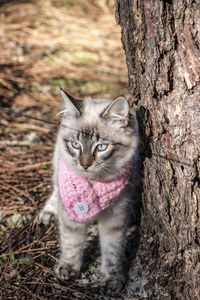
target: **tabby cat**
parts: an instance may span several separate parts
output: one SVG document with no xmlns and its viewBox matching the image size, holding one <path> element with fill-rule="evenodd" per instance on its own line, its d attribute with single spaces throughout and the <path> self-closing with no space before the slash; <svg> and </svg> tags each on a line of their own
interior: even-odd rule
<svg viewBox="0 0 200 300">
<path fill-rule="evenodd" d="M 129 207 L 129 203 L 132 199 L 132 184 L 130 184 L 130 178 L 133 174 L 138 142 L 137 129 L 137 123 L 134 114 L 130 113 L 128 102 L 124 97 L 120 97 L 115 100 L 85 98 L 81 101 L 76 100 L 62 90 L 61 91 L 64 102 L 64 109 L 60 113 L 62 117 L 56 143 L 53 161 L 54 171 L 54 180 L 53 193 L 46 203 L 39 216 L 40 222 L 48 224 L 53 214 L 57 216 L 59 225 L 61 254 L 59 262 L 55 269 L 56 275 L 62 279 L 68 279 L 76 277 L 80 274 L 87 223 L 93 220 L 97 220 L 100 239 L 102 262 L 101 261 L 102 284 L 111 287 L 122 287 L 125 280 L 122 262 Z"/>
</svg>

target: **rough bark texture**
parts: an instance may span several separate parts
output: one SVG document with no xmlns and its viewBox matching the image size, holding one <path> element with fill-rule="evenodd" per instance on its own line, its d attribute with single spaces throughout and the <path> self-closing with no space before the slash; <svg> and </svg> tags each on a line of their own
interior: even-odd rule
<svg viewBox="0 0 200 300">
<path fill-rule="evenodd" d="M 151 279 L 156 276 L 154 288 L 161 289 L 162 293 L 155 291 L 148 295 L 147 299 L 199 299 L 200 291 L 200 246 L 200 224 L 199 220 L 200 208 L 200 50 L 200 0 L 117 0 L 116 19 L 122 30 L 122 43 L 125 51 L 128 70 L 130 92 L 133 97 L 133 101 L 138 105 L 142 134 L 142 145 L 144 170 L 143 187 L 143 210 L 141 226 L 144 239 L 148 245 L 145 255 L 151 256 L 146 265 Z M 147 267 L 151 260 L 151 268 Z"/>
</svg>

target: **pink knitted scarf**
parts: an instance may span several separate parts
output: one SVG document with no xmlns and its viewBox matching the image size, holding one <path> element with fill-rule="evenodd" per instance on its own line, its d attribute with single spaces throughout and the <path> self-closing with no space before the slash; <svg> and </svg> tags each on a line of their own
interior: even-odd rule
<svg viewBox="0 0 200 300">
<path fill-rule="evenodd" d="M 133 168 L 133 163 L 131 162 L 128 168 L 124 173 L 113 180 L 109 181 L 97 181 L 92 184 L 86 178 L 80 177 L 67 167 L 63 159 L 60 159 L 59 166 L 59 189 L 61 198 L 63 202 L 65 208 L 68 214 L 70 219 L 77 222 L 84 222 L 90 220 L 103 210 L 112 204 L 116 199 L 122 191 L 127 184 Z"/>
</svg>

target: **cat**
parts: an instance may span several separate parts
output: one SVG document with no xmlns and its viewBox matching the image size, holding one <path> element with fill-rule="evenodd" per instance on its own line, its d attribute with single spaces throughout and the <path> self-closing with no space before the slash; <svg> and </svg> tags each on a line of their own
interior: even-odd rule
<svg viewBox="0 0 200 300">
<path fill-rule="evenodd" d="M 134 164 L 137 158 L 138 139 L 137 122 L 134 114 L 130 113 L 128 102 L 124 97 L 120 97 L 115 100 L 105 99 L 93 99 L 89 97 L 80 100 L 76 100 L 61 89 L 62 97 L 64 101 L 64 108 L 60 113 L 62 117 L 56 143 L 53 161 L 54 173 L 53 179 L 54 183 L 52 194 L 41 211 L 39 217 L 39 221 L 45 224 L 49 223 L 53 214 L 58 218 L 61 252 L 59 262 L 55 269 L 56 275 L 62 279 L 71 279 L 79 276 L 81 267 L 86 231 L 86 224 L 92 220 L 97 220 L 101 250 L 101 269 L 103 286 L 122 288 L 125 281 L 125 276 L 123 270 L 123 259 L 125 239 L 130 201 L 132 201 L 132 184 L 129 184 L 130 177 L 134 172 Z"/>
</svg>

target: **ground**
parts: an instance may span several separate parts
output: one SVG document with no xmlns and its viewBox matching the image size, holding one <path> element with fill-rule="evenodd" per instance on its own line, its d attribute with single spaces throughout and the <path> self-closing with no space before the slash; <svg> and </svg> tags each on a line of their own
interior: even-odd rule
<svg viewBox="0 0 200 300">
<path fill-rule="evenodd" d="M 39 211 L 50 194 L 52 186 L 52 171 L 51 163 L 59 120 L 56 114 L 60 111 L 62 102 L 59 91 L 59 86 L 63 88 L 69 93 L 78 98 L 86 96 L 114 98 L 123 95 L 128 96 L 126 68 L 125 61 L 120 39 L 120 30 L 117 26 L 114 19 L 114 9 L 112 1 L 73 1 L 65 0 L 21 1 L 2 1 L 0 16 L 1 25 L 0 32 L 0 99 L 1 103 L 0 114 L 0 152 L 0 178 L 1 182 L 0 193 L 1 198 L 0 225 L 0 299 L 133 299 L 149 299 L 144 288 L 146 281 L 145 271 L 141 269 L 141 257 L 138 255 L 133 266 L 132 261 L 136 254 L 138 237 L 137 227 L 132 226 L 127 237 L 127 253 L 130 277 L 125 288 L 120 295 L 110 295 L 93 285 L 100 279 L 100 253 L 95 225 L 88 228 L 88 236 L 83 265 L 82 276 L 79 280 L 65 282 L 57 279 L 54 275 L 53 268 L 58 259 L 59 247 L 57 237 L 56 224 L 53 223 L 47 227 L 38 225 L 35 221 Z"/>
</svg>

